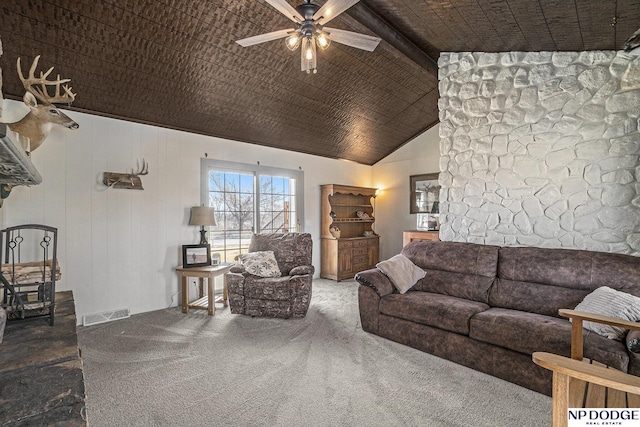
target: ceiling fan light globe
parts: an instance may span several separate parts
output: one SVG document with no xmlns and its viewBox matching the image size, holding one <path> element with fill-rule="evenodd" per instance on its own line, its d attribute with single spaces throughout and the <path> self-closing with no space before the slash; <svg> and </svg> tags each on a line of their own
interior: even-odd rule
<svg viewBox="0 0 640 427">
<path fill-rule="evenodd" d="M 319 48 L 323 50 L 326 50 L 329 46 L 331 42 L 331 40 L 326 33 L 320 32 L 316 37 L 316 43 Z"/>
<path fill-rule="evenodd" d="M 305 37 L 302 44 L 302 48 L 304 60 L 311 62 L 314 60 L 315 53 L 313 47 L 313 40 L 311 40 L 311 37 Z"/>
<path fill-rule="evenodd" d="M 285 43 L 288 49 L 292 51 L 294 51 L 299 47 L 301 40 L 300 36 L 296 33 L 295 33 L 285 38 Z"/>
</svg>

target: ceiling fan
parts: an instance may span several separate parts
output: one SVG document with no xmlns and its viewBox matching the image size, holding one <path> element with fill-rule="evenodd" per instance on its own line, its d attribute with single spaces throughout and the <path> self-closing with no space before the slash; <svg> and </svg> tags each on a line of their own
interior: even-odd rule
<svg viewBox="0 0 640 427">
<path fill-rule="evenodd" d="M 360 0 L 329 0 L 321 7 L 308 0 L 294 8 L 285 0 L 264 0 L 296 24 L 295 28 L 285 29 L 237 40 L 238 44 L 245 47 L 286 37 L 285 44 L 290 50 L 295 51 L 301 44 L 301 71 L 317 73 L 317 57 L 316 46 L 324 51 L 332 41 L 371 52 L 376 48 L 381 39 L 377 37 L 323 26 L 328 22 L 358 2 Z"/>
</svg>

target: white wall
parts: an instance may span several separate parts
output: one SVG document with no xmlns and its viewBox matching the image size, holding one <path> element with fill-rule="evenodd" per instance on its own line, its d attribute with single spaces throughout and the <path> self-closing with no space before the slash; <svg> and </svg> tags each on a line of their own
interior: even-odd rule
<svg viewBox="0 0 640 427">
<path fill-rule="evenodd" d="M 373 167 L 373 186 L 380 189 L 376 198 L 376 232 L 381 235 L 380 260 L 387 259 L 401 251 L 402 247 L 402 231 L 416 229 L 416 214 L 409 215 L 409 176 L 413 175 L 439 172 L 439 160 L 440 156 L 439 143 L 439 125 L 436 125 L 377 163 Z"/>
<path fill-rule="evenodd" d="M 81 315 L 128 307 L 134 314 L 177 304 L 179 284 L 174 269 L 179 262 L 181 245 L 198 242 L 198 228 L 187 225 L 190 206 L 200 205 L 200 160 L 207 153 L 210 158 L 292 169 L 303 168 L 305 184 L 305 220 L 303 230 L 311 233 L 314 241 L 314 265 L 320 266 L 319 232 L 320 184 L 335 183 L 371 187 L 372 168 L 359 164 L 149 126 L 69 111 L 69 115 L 81 125 L 79 130 L 55 129 L 44 144 L 32 154 L 32 160 L 43 177 L 41 186 L 15 188 L 2 207 L 3 227 L 26 223 L 42 223 L 59 228 L 59 255 L 63 276 L 57 290 L 73 289 L 79 322 Z M 126 172 L 144 158 L 149 164 L 149 174 L 142 177 L 144 191 L 106 189 L 101 183 L 103 171 Z M 25 111 L 22 103 L 5 100 L 4 120 L 14 119 Z"/>
</svg>

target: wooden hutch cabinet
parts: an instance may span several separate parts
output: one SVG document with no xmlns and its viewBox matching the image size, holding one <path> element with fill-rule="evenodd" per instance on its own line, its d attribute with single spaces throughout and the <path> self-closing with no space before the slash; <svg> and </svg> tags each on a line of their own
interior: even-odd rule
<svg viewBox="0 0 640 427">
<path fill-rule="evenodd" d="M 368 269 L 373 268 L 379 259 L 379 237 L 374 231 L 373 226 L 375 222 L 373 201 L 376 195 L 377 189 L 331 184 L 321 186 L 321 277 L 338 281 L 353 278 L 356 273 Z"/>
</svg>

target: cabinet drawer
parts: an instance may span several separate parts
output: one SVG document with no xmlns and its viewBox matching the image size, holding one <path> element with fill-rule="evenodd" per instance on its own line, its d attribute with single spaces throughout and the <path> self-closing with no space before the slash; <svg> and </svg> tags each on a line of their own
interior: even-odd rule
<svg viewBox="0 0 640 427">
<path fill-rule="evenodd" d="M 363 264 L 368 264 L 368 257 L 365 255 L 360 255 L 356 256 L 353 256 L 352 261 L 353 264 L 360 264 L 365 263 Z"/>
<path fill-rule="evenodd" d="M 358 247 L 353 249 L 352 248 L 352 252 L 353 256 L 364 255 L 365 255 L 368 253 L 368 249 L 365 247 Z"/>
<path fill-rule="evenodd" d="M 339 240 L 338 244 L 338 248 L 340 249 L 351 248 L 353 245 L 352 241 L 348 240 Z"/>
<path fill-rule="evenodd" d="M 355 240 L 353 244 L 354 247 L 366 247 L 367 245 L 367 239 L 357 239 L 359 240 Z"/>
<path fill-rule="evenodd" d="M 368 263 L 359 263 L 357 264 L 353 264 L 352 269 L 354 273 L 360 272 L 372 268 Z"/>
</svg>

